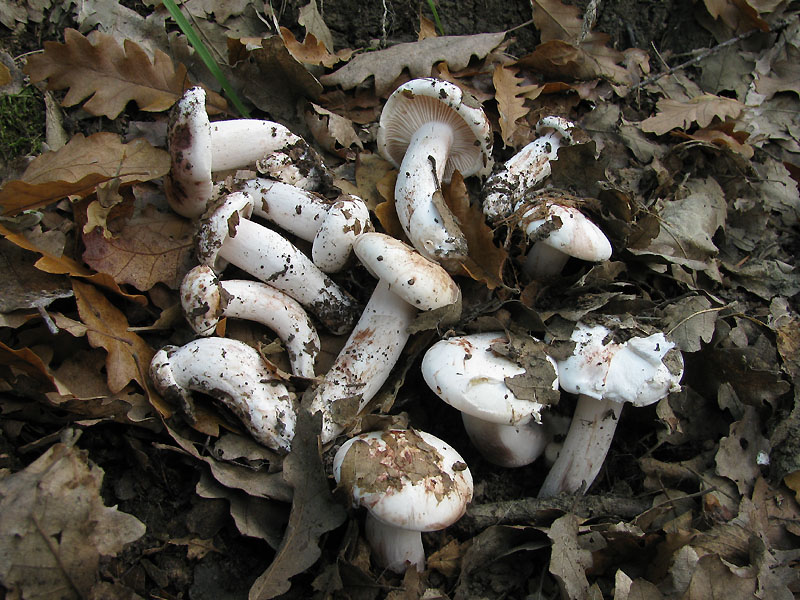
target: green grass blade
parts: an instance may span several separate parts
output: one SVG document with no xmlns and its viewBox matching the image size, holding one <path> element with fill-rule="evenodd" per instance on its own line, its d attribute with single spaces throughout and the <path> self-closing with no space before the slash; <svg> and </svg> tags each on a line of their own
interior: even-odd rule
<svg viewBox="0 0 800 600">
<path fill-rule="evenodd" d="M 427 0 L 429 6 L 432 12 L 434 19 L 435 24 L 438 30 L 440 35 L 444 36 L 445 34 L 440 20 L 438 14 L 434 0 Z"/>
<path fill-rule="evenodd" d="M 249 113 L 230 84 L 219 66 L 204 43 L 195 30 L 181 12 L 174 0 L 162 0 L 164 5 L 176 23 L 184 34 L 203 62 L 220 84 L 226 95 L 242 117 L 249 118 Z"/>
</svg>

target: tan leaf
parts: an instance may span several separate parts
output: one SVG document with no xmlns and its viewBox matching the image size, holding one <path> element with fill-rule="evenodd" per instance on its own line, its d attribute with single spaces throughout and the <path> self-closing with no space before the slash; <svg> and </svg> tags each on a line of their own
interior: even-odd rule
<svg viewBox="0 0 800 600">
<path fill-rule="evenodd" d="M 0 63 L 0 86 L 4 86 L 12 82 L 12 78 L 11 73 L 8 67 Z"/>
<path fill-rule="evenodd" d="M 330 53 L 324 43 L 316 38 L 312 33 L 308 33 L 305 37 L 302 43 L 297 40 L 289 29 L 281 27 L 280 32 L 281 36 L 288 51 L 296 60 L 304 64 L 315 65 L 320 65 L 330 68 L 335 64 L 341 60 L 348 60 L 352 52 L 347 52 L 342 55 Z"/>
<path fill-rule="evenodd" d="M 577 41 L 581 33 L 582 25 L 579 8 L 576 6 L 564 4 L 559 0 L 532 0 L 533 20 L 536 27 L 539 31 L 543 43 L 553 40 L 559 40 L 571 42 Z"/>
<path fill-rule="evenodd" d="M 101 347 L 107 351 L 106 368 L 109 390 L 113 393 L 119 393 L 130 381 L 136 381 L 142 389 L 146 391 L 155 407 L 163 414 L 171 413 L 150 387 L 148 374 L 149 368 L 154 352 L 146 342 L 136 334 L 128 331 L 129 325 L 124 313 L 110 303 L 96 287 L 74 280 L 73 287 L 81 320 L 87 327 L 87 337 L 91 346 L 96 348 Z"/>
<path fill-rule="evenodd" d="M 662 135 L 673 129 L 687 129 L 695 122 L 702 128 L 707 127 L 715 117 L 724 120 L 728 118 L 737 119 L 744 107 L 741 103 L 735 100 L 710 94 L 703 94 L 687 102 L 678 101 L 667 98 L 660 99 L 657 103 L 657 114 L 648 118 L 641 122 L 640 127 L 644 131 Z"/>
<path fill-rule="evenodd" d="M 145 526 L 136 518 L 104 504 L 100 491 L 103 477 L 103 470 L 90 463 L 86 452 L 60 443 L 53 446 L 25 469 L 0 480 L 0 560 L 0 580 L 12 596 L 20 598 L 88 598 L 92 588 L 99 578 L 100 556 L 116 556 L 125 545 L 145 535 Z"/>
<path fill-rule="evenodd" d="M 176 64 L 163 52 L 156 50 L 152 60 L 140 46 L 131 40 L 125 40 L 122 47 L 113 36 L 94 31 L 87 38 L 74 29 L 65 29 L 65 42 L 44 42 L 44 52 L 30 56 L 25 71 L 34 83 L 47 79 L 48 90 L 69 89 L 62 103 L 66 106 L 73 106 L 88 98 L 83 107 L 88 113 L 113 119 L 121 113 L 129 101 L 136 101 L 140 110 L 155 112 L 168 110 L 190 85 L 185 66 L 180 63 Z M 219 95 L 210 93 L 208 102 L 220 110 L 225 110 L 226 104 Z"/>
<path fill-rule="evenodd" d="M 24 210 L 40 208 L 70 195 L 85 196 L 95 191 L 98 184 L 118 177 L 121 185 L 150 180 L 165 175 L 171 166 L 168 152 L 153 147 L 145 139 L 138 139 L 125 144 L 116 133 L 100 132 L 87 137 L 80 134 L 75 135 L 66 146 L 57 151 L 44 153 L 32 161 L 19 180 L 10 181 L 0 191 L 0 205 L 3 215 L 14 215 Z"/>
<path fill-rule="evenodd" d="M 457 171 L 453 176 L 450 183 L 444 186 L 443 190 L 446 203 L 456 217 L 468 243 L 469 255 L 468 259 L 462 263 L 462 267 L 472 279 L 485 283 L 488 288 L 493 290 L 498 287 L 503 287 L 502 273 L 505 262 L 508 258 L 507 251 L 494 245 L 492 229 L 486 224 L 484 215 L 476 203 L 471 203 L 463 178 Z"/>
<path fill-rule="evenodd" d="M 420 24 L 418 37 L 418 41 L 428 38 L 433 38 L 438 36 L 434 22 L 424 16 L 425 15 L 420 14 Z"/>
<path fill-rule="evenodd" d="M 524 106 L 525 98 L 534 99 L 543 91 L 543 86 L 537 85 L 520 85 L 521 79 L 517 77 L 520 68 L 497 65 L 493 74 L 493 83 L 500 116 L 499 122 L 504 145 L 514 145 L 512 139 L 517 127 L 516 123 L 518 119 L 525 117 L 530 110 Z"/>
<path fill-rule="evenodd" d="M 110 238 L 104 237 L 103 230 L 95 229 L 83 236 L 85 247 L 83 258 L 86 263 L 97 271 L 110 274 L 116 282 L 130 284 L 142 291 L 148 290 L 161 281 L 173 290 L 178 288 L 184 276 L 193 265 L 194 228 L 189 221 L 174 214 L 159 213 L 151 204 L 141 213 L 128 221 L 119 233 Z"/>
<path fill-rule="evenodd" d="M 765 32 L 769 31 L 769 25 L 762 19 L 759 16 L 758 10 L 752 6 L 748 0 L 704 0 L 704 3 L 710 15 L 715 19 L 720 19 L 736 33 L 741 33 L 756 28 L 760 29 Z"/>
<path fill-rule="evenodd" d="M 382 96 L 387 95 L 392 91 L 391 86 L 407 67 L 411 77 L 430 77 L 433 64 L 444 60 L 452 70 L 465 69 L 473 55 L 481 59 L 504 41 L 505 32 L 459 36 L 445 36 L 425 39 L 415 42 L 398 44 L 387 49 L 358 55 L 336 71 L 320 79 L 327 86 L 340 86 L 346 90 L 356 87 L 370 76 L 374 76 L 376 93 Z"/>
<path fill-rule="evenodd" d="M 306 111 L 306 121 L 315 139 L 325 150 L 345 158 L 350 154 L 352 156 L 353 152 L 349 149 L 355 146 L 363 149 L 363 145 L 356 132 L 352 121 L 313 103 L 309 103 L 314 112 Z"/>
<path fill-rule="evenodd" d="M 306 29 L 307 35 L 312 35 L 324 44 L 328 51 L 332 52 L 334 47 L 332 34 L 319 11 L 317 5 L 316 0 L 311 0 L 308 4 L 300 8 L 298 12 L 298 23 Z"/>
<path fill-rule="evenodd" d="M 793 46 L 787 45 L 786 50 L 787 57 L 772 64 L 769 72 L 769 76 L 763 75 L 759 75 L 755 82 L 756 91 L 768 98 L 770 98 L 779 92 L 786 91 L 790 91 L 800 95 L 800 50 Z"/>
<path fill-rule="evenodd" d="M 549 570 L 558 581 L 562 590 L 563 596 L 572 600 L 587 598 L 589 594 L 589 585 L 585 570 L 593 565 L 592 553 L 588 550 L 583 549 L 579 543 L 578 534 L 579 518 L 572 514 L 568 513 L 553 522 L 546 535 L 553 541 Z"/>
<path fill-rule="evenodd" d="M 45 391 L 54 390 L 57 388 L 55 381 L 47 366 L 38 355 L 28 348 L 24 348 L 16 350 L 0 342 L 0 365 L 5 365 L 13 367 L 45 385 Z"/>
</svg>

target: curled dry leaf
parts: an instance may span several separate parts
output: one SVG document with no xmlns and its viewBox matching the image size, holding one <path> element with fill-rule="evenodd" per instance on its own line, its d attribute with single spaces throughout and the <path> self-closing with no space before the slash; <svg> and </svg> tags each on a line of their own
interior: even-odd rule
<svg viewBox="0 0 800 600">
<path fill-rule="evenodd" d="M 72 28 L 64 31 L 65 43 L 45 42 L 43 53 L 30 56 L 25 71 L 34 83 L 47 79 L 47 87 L 51 90 L 69 89 L 62 103 L 66 106 L 74 106 L 89 97 L 82 107 L 91 114 L 116 119 L 129 101 L 135 101 L 140 110 L 158 112 L 168 110 L 190 85 L 185 65 L 175 63 L 163 52 L 156 50 L 152 61 L 146 52 L 132 40 L 125 40 L 122 47 L 113 36 L 94 31 L 87 38 Z M 209 92 L 206 100 L 222 112 L 227 108 L 225 102 L 219 95 Z"/>
<path fill-rule="evenodd" d="M 142 291 L 148 290 L 160 281 L 173 289 L 177 289 L 186 273 L 194 266 L 193 244 L 194 228 L 189 221 L 172 213 L 167 214 L 157 211 L 152 205 L 148 205 L 143 212 L 128 220 L 120 232 L 109 239 L 97 228 L 83 236 L 85 247 L 83 258 L 87 264 L 98 271 L 111 275 L 116 282 L 130 284 Z"/>
<path fill-rule="evenodd" d="M 657 103 L 657 114 L 648 118 L 641 122 L 640 126 L 643 131 L 662 135 L 673 129 L 688 129 L 695 122 L 702 128 L 709 126 L 715 117 L 724 120 L 728 118 L 735 119 L 742 113 L 744 105 L 733 99 L 705 93 L 686 102 L 665 98 L 660 99 Z"/>
<path fill-rule="evenodd" d="M 98 582 L 100 556 L 116 556 L 125 545 L 141 537 L 145 532 L 145 525 L 133 516 L 105 506 L 100 491 L 103 475 L 102 469 L 89 463 L 85 452 L 59 442 L 24 470 L 0 480 L 0 580 L 14 597 L 78 599 L 90 597 L 94 586 Z"/>
<path fill-rule="evenodd" d="M 0 206 L 3 215 L 15 215 L 23 211 L 40 208 L 69 196 L 85 197 L 96 190 L 99 184 L 117 178 L 122 186 L 150 180 L 166 175 L 170 167 L 170 158 L 166 151 L 155 148 L 141 138 L 126 144 L 115 133 L 101 132 L 86 137 L 78 133 L 60 150 L 43 154 L 32 161 L 19 180 L 11 180 L 0 191 Z"/>
</svg>

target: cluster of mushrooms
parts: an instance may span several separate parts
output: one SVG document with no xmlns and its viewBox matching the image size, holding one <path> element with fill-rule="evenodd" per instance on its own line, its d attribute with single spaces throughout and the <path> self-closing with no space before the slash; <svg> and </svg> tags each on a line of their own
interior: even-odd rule
<svg viewBox="0 0 800 600">
<path fill-rule="evenodd" d="M 313 392 L 312 412 L 322 412 L 321 443 L 328 444 L 347 431 L 349 423 L 341 421 L 342 405 L 363 410 L 388 378 L 409 338 L 409 327 L 419 312 L 459 305 L 462 292 L 448 271 L 468 255 L 467 241 L 441 196 L 441 186 L 457 170 L 465 177 L 492 173 L 492 131 L 480 104 L 453 84 L 435 79 L 415 79 L 401 86 L 390 96 L 382 112 L 377 141 L 381 154 L 399 169 L 394 197 L 398 218 L 412 246 L 374 230 L 367 207 L 359 198 L 344 193 L 331 197 L 331 175 L 316 152 L 305 141 L 277 123 L 251 120 L 209 122 L 202 88 L 189 89 L 174 110 L 168 136 L 173 163 L 166 192 L 174 211 L 199 221 L 197 253 L 200 264 L 185 276 L 180 292 L 184 314 L 198 337 L 184 346 L 164 346 L 151 361 L 151 377 L 162 396 L 179 404 L 189 421 L 194 416 L 193 393 L 207 394 L 231 408 L 255 440 L 278 452 L 289 452 L 295 430 L 297 395 L 285 376 L 246 343 L 213 335 L 221 317 L 258 321 L 275 332 L 285 347 L 294 377 L 305 378 Z M 422 376 L 435 394 L 461 412 L 467 435 L 488 461 L 506 467 L 526 466 L 548 451 L 556 455 L 539 497 L 586 491 L 601 468 L 624 402 L 645 406 L 678 389 L 683 367 L 681 355 L 663 335 L 579 322 L 572 335 L 575 350 L 563 361 L 548 356 L 548 343 L 497 331 L 443 338 L 427 350 L 421 363 Z M 420 532 L 445 528 L 461 517 L 472 497 L 472 476 L 464 460 L 450 445 L 432 435 L 412 428 L 365 432 L 348 439 L 335 454 L 332 474 L 355 506 L 367 507 L 366 535 L 378 564 L 400 573 L 410 565 L 422 571 L 425 558 Z M 570 256 L 593 263 L 609 259 L 612 249 L 607 237 L 572 202 L 538 192 L 561 145 L 573 143 L 573 124 L 560 117 L 545 117 L 536 128 L 539 136 L 487 179 L 482 195 L 484 213 L 491 224 L 506 222 L 513 214 L 532 242 L 523 269 L 532 280 L 557 274 Z M 350 265 L 354 256 L 378 282 L 365 308 L 329 277 Z M 560 389 L 578 396 L 577 407 L 563 442 L 554 444 L 557 421 L 546 410 Z M 334 334 L 350 334 L 327 374 L 314 371 L 320 346 L 317 324 Z M 543 385 L 540 401 L 515 396 L 507 381 L 532 370 Z M 215 177 L 220 172 L 254 167 L 260 176 L 237 180 Z M 229 263 L 251 275 L 253 280 L 225 280 L 220 277 Z M 310 258 L 276 230 L 311 243 Z"/>
</svg>

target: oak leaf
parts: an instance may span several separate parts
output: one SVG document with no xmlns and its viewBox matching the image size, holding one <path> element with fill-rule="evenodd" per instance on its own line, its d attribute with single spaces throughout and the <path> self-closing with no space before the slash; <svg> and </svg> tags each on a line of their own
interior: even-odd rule
<svg viewBox="0 0 800 600">
<path fill-rule="evenodd" d="M 85 247 L 83 259 L 93 269 L 111 275 L 116 282 L 130 284 L 143 292 L 161 282 L 174 289 L 178 288 L 184 276 L 193 265 L 194 228 L 190 222 L 176 215 L 159 212 L 150 204 L 142 213 L 131 218 L 119 233 L 109 238 L 104 235 L 103 230 L 96 228 L 83 236 Z"/>
<path fill-rule="evenodd" d="M 72 195 L 84 197 L 95 191 L 98 185 L 117 177 L 123 186 L 164 176 L 171 166 L 168 152 L 153 147 L 145 139 L 138 139 L 125 144 L 116 133 L 100 132 L 87 137 L 80 134 L 75 135 L 68 144 L 57 151 L 44 153 L 32 161 L 19 180 L 11 180 L 0 191 L 0 206 L 3 215 L 14 215 L 25 210 L 37 209 Z"/>
<path fill-rule="evenodd" d="M 25 469 L 0 480 L 0 580 L 13 597 L 73 599 L 95 597 L 92 590 L 99 580 L 100 556 L 115 556 L 129 543 L 144 535 L 146 526 L 133 516 L 105 506 L 100 492 L 104 472 L 98 467 L 90 463 L 86 452 L 59 442 Z"/>
<path fill-rule="evenodd" d="M 521 85 L 521 80 L 516 76 L 519 72 L 518 68 L 499 65 L 495 69 L 493 75 L 493 83 L 495 90 L 495 97 L 498 105 L 499 119 L 503 141 L 505 145 L 514 145 L 512 139 L 517 129 L 516 123 L 518 119 L 525 117 L 529 111 L 525 106 L 525 99 L 536 99 L 545 87 L 538 85 Z"/>
<path fill-rule="evenodd" d="M 356 87 L 370 76 L 374 76 L 376 93 L 381 96 L 385 96 L 392 91 L 391 86 L 406 67 L 412 78 L 430 77 L 432 68 L 435 63 L 442 61 L 446 62 L 452 70 L 459 70 L 465 68 L 473 55 L 481 59 L 503 42 L 505 36 L 504 32 L 459 36 L 444 36 L 424 39 L 418 42 L 402 43 L 383 50 L 358 55 L 336 71 L 321 78 L 322 83 L 327 86 L 339 85 L 346 90 Z"/>
<path fill-rule="evenodd" d="M 140 45 L 127 39 L 120 45 L 115 37 L 94 30 L 86 37 L 74 29 L 65 29 L 65 42 L 44 42 L 44 53 L 31 55 L 24 70 L 34 83 L 45 80 L 49 90 L 69 89 L 61 104 L 72 107 L 89 97 L 82 107 L 91 114 L 114 119 L 122 112 L 129 101 L 135 101 L 140 110 L 154 112 L 164 111 L 170 108 L 190 85 L 185 65 L 179 63 L 175 64 L 164 52 L 155 49 L 152 61 Z M 226 110 L 225 101 L 217 94 L 209 93 L 207 101 L 220 110 Z"/>
<path fill-rule="evenodd" d="M 660 99 L 656 105 L 658 113 L 642 121 L 640 126 L 643 131 L 662 135 L 673 129 L 687 129 L 695 122 L 702 128 L 707 127 L 712 121 L 716 117 L 723 121 L 728 118 L 736 119 L 741 113 L 744 107 L 740 102 L 732 99 L 705 93 L 686 102 L 678 101 L 667 98 Z"/>
<path fill-rule="evenodd" d="M 316 38 L 313 34 L 309 33 L 306 35 L 302 43 L 297 40 L 289 29 L 281 27 L 280 33 L 286 47 L 290 54 L 298 61 L 304 64 L 315 65 L 321 65 L 325 67 L 330 68 L 342 59 L 342 58 L 328 51 L 324 43 Z M 344 60 L 346 60 L 350 57 L 346 54 Z"/>
<path fill-rule="evenodd" d="M 172 413 L 162 400 L 153 392 L 149 382 L 149 365 L 155 353 L 141 337 L 129 330 L 129 325 L 124 313 L 117 308 L 94 286 L 73 280 L 73 288 L 81 320 L 87 327 L 87 337 L 91 346 L 96 348 L 101 347 L 107 351 L 106 368 L 109 390 L 115 394 L 119 392 L 132 381 L 136 381 L 142 389 L 146 391 L 151 402 L 163 416 Z"/>
</svg>

